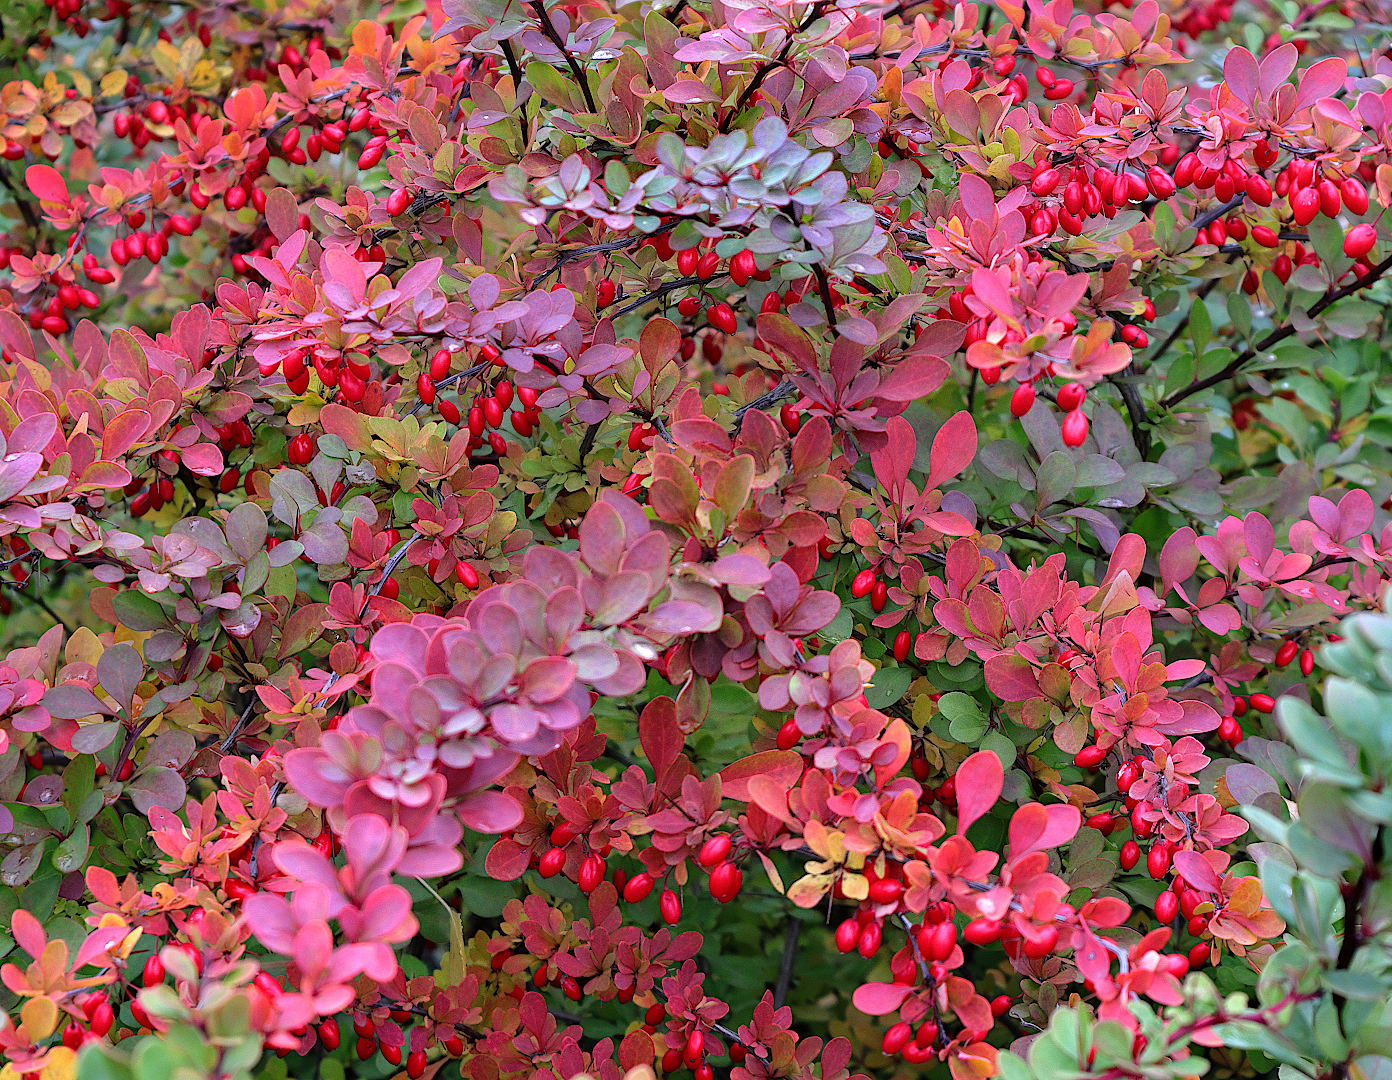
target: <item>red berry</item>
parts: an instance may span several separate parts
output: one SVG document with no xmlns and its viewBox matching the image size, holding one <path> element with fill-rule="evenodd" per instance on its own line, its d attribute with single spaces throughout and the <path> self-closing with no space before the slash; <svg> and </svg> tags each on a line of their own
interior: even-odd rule
<svg viewBox="0 0 1392 1080">
<path fill-rule="evenodd" d="M 1154 909 L 1156 917 L 1159 922 L 1167 924 L 1172 922 L 1177 917 L 1179 910 L 1179 904 L 1178 899 L 1172 891 L 1166 889 L 1156 898 Z"/>
<path fill-rule="evenodd" d="M 735 284 L 741 287 L 745 286 L 758 270 L 754 252 L 744 249 L 730 259 L 730 271 L 731 277 Z"/>
<path fill-rule="evenodd" d="M 1171 865 L 1171 854 L 1168 845 L 1163 843 L 1156 843 L 1148 853 L 1146 861 L 1148 872 L 1152 878 L 1161 879 L 1169 872 Z"/>
<path fill-rule="evenodd" d="M 1129 871 L 1138 864 L 1141 854 L 1141 850 L 1138 844 L 1133 840 L 1128 840 L 1122 846 L 1120 850 L 1119 862 L 1121 869 Z"/>
<path fill-rule="evenodd" d="M 913 1030 L 909 1024 L 901 1021 L 893 1025 L 886 1031 L 882 1041 L 881 1051 L 888 1056 L 898 1055 L 913 1040 Z"/>
<path fill-rule="evenodd" d="M 659 899 L 659 911 L 664 921 L 669 925 L 677 925 L 680 921 L 682 913 L 682 906 L 678 894 L 669 889 L 663 891 Z"/>
<path fill-rule="evenodd" d="M 802 734 L 795 719 L 788 719 L 780 728 L 776 737 L 776 747 L 781 750 L 788 750 L 797 745 L 802 740 Z"/>
<path fill-rule="evenodd" d="M 152 954 L 145 962 L 142 972 L 142 982 L 145 987 L 150 987 L 163 982 L 166 976 L 165 968 L 158 954 Z"/>
<path fill-rule="evenodd" d="M 632 876 L 623 888 L 623 897 L 626 903 L 639 903 L 650 895 L 655 883 L 651 873 L 641 872 Z"/>
<path fill-rule="evenodd" d="M 1032 384 L 1022 383 L 1015 388 L 1010 399 L 1009 408 L 1012 415 L 1017 418 L 1022 417 L 1030 411 L 1036 401 L 1036 392 Z"/>
<path fill-rule="evenodd" d="M 1346 177 L 1340 185 L 1340 191 L 1343 203 L 1351 214 L 1359 216 L 1367 212 L 1369 205 L 1368 191 L 1362 182 L 1356 177 Z"/>
<path fill-rule="evenodd" d="M 704 1034 L 698 1029 L 690 1034 L 684 1047 L 683 1058 L 688 1066 L 694 1066 L 700 1062 L 704 1051 Z"/>
<path fill-rule="evenodd" d="M 308 433 L 301 433 L 290 440 L 287 447 L 287 457 L 292 464 L 301 466 L 306 465 L 312 460 L 315 450 L 314 440 Z"/>
<path fill-rule="evenodd" d="M 902 663 L 907 659 L 911 645 L 911 636 L 908 630 L 898 632 L 893 645 L 893 656 L 897 662 Z"/>
<path fill-rule="evenodd" d="M 704 868 L 709 869 L 723 862 L 731 852 L 733 845 L 733 841 L 729 834 L 719 834 L 707 840 L 700 849 L 696 859 L 697 863 Z"/>
<path fill-rule="evenodd" d="M 1086 397 L 1086 388 L 1079 382 L 1070 382 L 1061 387 L 1057 394 L 1057 402 L 1060 408 L 1067 412 L 1071 412 L 1081 407 Z"/>
<path fill-rule="evenodd" d="M 707 308 L 707 318 L 712 326 L 725 333 L 734 333 L 737 327 L 737 323 L 733 310 L 728 303 L 719 302 Z"/>
<path fill-rule="evenodd" d="M 1308 677 L 1312 674 L 1314 667 L 1314 655 L 1311 650 L 1307 649 L 1301 652 L 1299 660 L 1299 669 L 1303 677 Z"/>
<path fill-rule="evenodd" d="M 604 878 L 606 869 L 605 860 L 596 854 L 591 854 L 582 861 L 577 876 L 577 884 L 581 891 L 585 893 L 593 892 Z"/>
<path fill-rule="evenodd" d="M 904 892 L 902 882 L 888 878 L 880 878 L 872 882 L 868 888 L 868 899 L 875 904 L 893 904 L 898 902 Z"/>
<path fill-rule="evenodd" d="M 1250 695 L 1249 702 L 1252 709 L 1259 713 L 1266 714 L 1271 714 L 1274 710 L 1275 704 L 1275 700 L 1271 695 L 1263 693 L 1258 693 Z"/>
<path fill-rule="evenodd" d="M 1083 768 L 1095 768 L 1104 760 L 1107 754 L 1107 749 L 1094 744 L 1083 748 L 1074 756 L 1074 764 Z"/>
<path fill-rule="evenodd" d="M 838 951 L 844 954 L 848 954 L 856 949 L 860 935 L 860 924 L 853 918 L 848 918 L 838 925 L 834 935 L 835 945 Z"/>
<path fill-rule="evenodd" d="M 850 595 L 854 598 L 862 598 L 870 594 L 876 584 L 877 572 L 873 569 L 867 569 L 859 572 L 852 580 L 850 588 Z"/>
<path fill-rule="evenodd" d="M 1356 259 L 1361 258 L 1369 253 L 1375 246 L 1377 242 L 1377 231 L 1375 226 L 1370 223 L 1361 223 L 1350 229 L 1344 240 L 1343 249 L 1345 256 Z"/>
<path fill-rule="evenodd" d="M 1075 410 L 1066 414 L 1061 427 L 1062 440 L 1068 447 L 1079 447 L 1086 440 L 1089 428 L 1087 416 L 1080 410 Z"/>
<path fill-rule="evenodd" d="M 419 400 L 427 405 L 434 403 L 436 396 L 436 390 L 435 385 L 428 372 L 421 372 L 417 379 L 416 389 Z"/>
<path fill-rule="evenodd" d="M 974 945 L 986 945 L 999 940 L 1002 930 L 1001 924 L 996 920 L 983 917 L 978 917 L 969 921 L 963 929 L 962 935 L 965 940 Z"/>
<path fill-rule="evenodd" d="M 1058 168 L 1046 168 L 1032 179 L 1030 185 L 1030 191 L 1036 196 L 1046 196 L 1052 194 L 1062 180 L 1063 174 Z"/>
<path fill-rule="evenodd" d="M 882 931 L 880 925 L 874 921 L 865 925 L 860 932 L 857 944 L 857 951 L 863 958 L 868 959 L 872 957 L 878 952 L 882 939 Z"/>
<path fill-rule="evenodd" d="M 723 862 L 712 870 L 709 883 L 712 896 L 720 903 L 727 903 L 734 899 L 738 894 L 742 885 L 742 871 L 733 862 Z"/>
</svg>

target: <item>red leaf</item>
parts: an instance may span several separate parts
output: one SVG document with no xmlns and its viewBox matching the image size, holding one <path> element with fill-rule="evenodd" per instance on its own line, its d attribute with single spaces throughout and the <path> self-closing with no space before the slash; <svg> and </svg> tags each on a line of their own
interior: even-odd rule
<svg viewBox="0 0 1392 1080">
<path fill-rule="evenodd" d="M 26 171 L 25 178 L 29 191 L 43 202 L 67 203 L 69 199 L 68 189 L 62 176 L 54 167 L 44 164 L 33 164 Z"/>
<path fill-rule="evenodd" d="M 990 810 L 1000 796 L 1003 785 L 1003 769 L 999 758 L 992 751 L 978 751 L 963 762 L 956 774 L 956 784 L 958 807 L 958 835 L 964 835 L 970 826 Z"/>
<path fill-rule="evenodd" d="M 1009 827 L 1010 861 L 1015 862 L 1033 852 L 1055 847 L 1070 840 L 1078 832 L 1082 819 L 1080 811 L 1072 805 L 1058 804 L 1047 806 L 1037 803 L 1029 803 L 1020 807 L 1013 816 Z"/>
<path fill-rule="evenodd" d="M 757 753 L 736 761 L 719 772 L 722 784 L 722 797 L 746 802 L 750 799 L 749 782 L 755 776 L 766 776 L 787 787 L 791 787 L 802 775 L 804 762 L 801 756 L 791 751 L 771 750 Z"/>
<path fill-rule="evenodd" d="M 639 719 L 639 731 L 640 743 L 644 753 L 653 767 L 655 777 L 661 777 L 680 754 L 684 743 L 684 736 L 677 723 L 675 703 L 670 697 L 657 697 L 645 707 Z"/>
<path fill-rule="evenodd" d="M 856 1008 L 867 1015 L 876 1016 L 888 1014 L 900 1006 L 911 991 L 910 987 L 889 983 L 873 982 L 860 985 L 853 994 L 853 1003 Z"/>
<path fill-rule="evenodd" d="M 962 411 L 947 420 L 936 434 L 933 442 L 929 475 L 927 486 L 929 490 L 939 487 L 945 481 L 960 474 L 971 462 L 976 455 L 978 444 L 977 429 L 970 413 Z"/>
<path fill-rule="evenodd" d="M 1011 702 L 1030 700 L 1042 695 L 1032 667 L 1024 658 L 1014 654 L 1002 654 L 988 659 L 983 667 L 988 688 L 1003 701 Z"/>
</svg>

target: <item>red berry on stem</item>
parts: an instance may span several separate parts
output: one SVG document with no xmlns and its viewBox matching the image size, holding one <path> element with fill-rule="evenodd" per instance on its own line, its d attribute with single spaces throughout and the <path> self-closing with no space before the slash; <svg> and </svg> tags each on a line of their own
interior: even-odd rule
<svg viewBox="0 0 1392 1080">
<path fill-rule="evenodd" d="M 1353 226 L 1345 237 L 1343 245 L 1343 251 L 1346 256 L 1356 259 L 1361 258 L 1373 250 L 1377 242 L 1377 231 L 1375 226 L 1369 223 L 1364 223 Z"/>
<path fill-rule="evenodd" d="M 907 1023 L 902 1021 L 893 1025 L 886 1031 L 882 1040 L 881 1051 L 888 1056 L 898 1055 L 913 1040 L 913 1028 Z"/>
<path fill-rule="evenodd" d="M 710 869 L 723 862 L 729 855 L 733 847 L 733 842 L 729 834 L 719 834 L 712 837 L 705 842 L 699 851 L 696 860 L 703 868 Z"/>
<path fill-rule="evenodd" d="M 1060 408 L 1067 412 L 1071 412 L 1081 407 L 1086 397 L 1086 388 L 1080 382 L 1070 382 L 1061 387 L 1057 394 L 1057 402 Z"/>
<path fill-rule="evenodd" d="M 1096 768 L 1105 758 L 1108 751 L 1104 748 L 1095 744 L 1083 748 L 1074 756 L 1074 764 L 1083 768 Z"/>
<path fill-rule="evenodd" d="M 645 899 L 651 893 L 655 883 L 652 875 L 646 872 L 641 872 L 632 876 L 623 888 L 623 897 L 626 903 L 638 903 Z"/>
<path fill-rule="evenodd" d="M 1061 434 L 1063 442 L 1070 447 L 1076 447 L 1081 446 L 1088 436 L 1089 423 L 1086 415 L 1079 409 L 1067 413 L 1061 425 Z"/>
<path fill-rule="evenodd" d="M 726 333 L 734 333 L 737 327 L 736 319 L 732 308 L 726 303 L 720 302 L 710 306 L 707 310 L 707 319 L 713 327 Z"/>
</svg>

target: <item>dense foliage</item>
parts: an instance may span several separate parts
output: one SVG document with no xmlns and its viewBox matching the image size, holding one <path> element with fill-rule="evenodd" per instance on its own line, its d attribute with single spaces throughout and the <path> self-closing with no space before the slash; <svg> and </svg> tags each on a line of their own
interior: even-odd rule
<svg viewBox="0 0 1392 1080">
<path fill-rule="evenodd" d="M 1392 297 L 1392 8 L 1376 0 L 1032 0 L 985 5 L 944 0 L 433 0 L 368 6 L 343 0 L 15 0 L 0 6 L 0 244 L 0 883 L 3 1080 L 441 1076 L 839 1080 L 930 1073 L 955 1080 L 1281 1076 L 1317 1080 L 1392 1079 L 1392 618 L 1379 612 L 1392 568 L 1392 366 L 1383 354 Z"/>
</svg>

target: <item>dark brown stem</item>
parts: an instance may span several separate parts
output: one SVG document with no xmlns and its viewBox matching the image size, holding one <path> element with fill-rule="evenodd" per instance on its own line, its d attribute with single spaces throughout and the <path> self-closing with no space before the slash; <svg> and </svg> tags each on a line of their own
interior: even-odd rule
<svg viewBox="0 0 1392 1080">
<path fill-rule="evenodd" d="M 1249 347 L 1218 372 L 1201 380 L 1197 380 L 1182 388 L 1162 400 L 1162 407 L 1169 409 L 1184 400 L 1230 378 L 1259 353 L 1267 350 L 1296 333 L 1296 327 L 1290 322 L 1272 331 L 1255 344 Z M 1370 269 L 1368 274 L 1332 292 L 1328 292 L 1307 311 L 1307 317 L 1316 317 L 1335 303 L 1359 291 L 1381 278 L 1392 266 L 1392 254 Z"/>
<path fill-rule="evenodd" d="M 777 56 L 772 60 L 761 64 L 733 107 L 725 115 L 719 125 L 720 132 L 727 132 L 731 123 L 744 109 L 767 77 L 785 63 L 797 41 L 797 34 L 806 30 L 822 15 L 824 5 L 819 3 L 814 5 L 810 12 L 794 32 L 790 35 Z"/>
<path fill-rule="evenodd" d="M 589 112 L 593 114 L 598 112 L 594 99 L 583 70 L 567 49 L 564 41 L 560 36 L 551 21 L 542 0 L 532 0 L 530 5 L 539 19 L 543 33 L 561 53 L 573 77 L 580 88 Z"/>
<path fill-rule="evenodd" d="M 775 1008 L 780 1008 L 785 1004 L 792 977 L 794 963 L 797 955 L 802 921 L 794 915 L 788 915 L 785 927 L 784 946 L 777 979 L 774 991 L 773 1002 Z"/>
<path fill-rule="evenodd" d="M 818 285 L 819 294 L 828 319 L 829 326 L 833 328 L 837 325 L 837 320 L 828 277 L 826 272 L 820 264 L 816 264 L 813 269 Z"/>
</svg>

